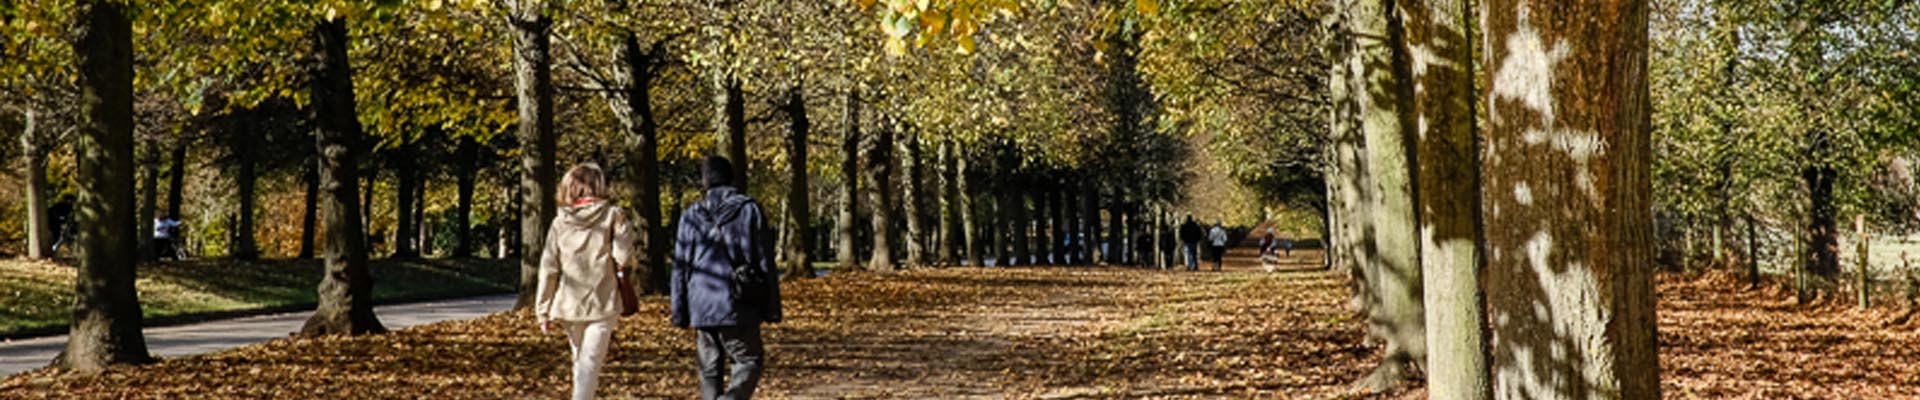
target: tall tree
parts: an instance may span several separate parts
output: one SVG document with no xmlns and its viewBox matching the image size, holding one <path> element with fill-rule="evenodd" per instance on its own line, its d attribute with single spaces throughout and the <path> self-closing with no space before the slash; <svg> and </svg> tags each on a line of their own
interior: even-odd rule
<svg viewBox="0 0 1920 400">
<path fill-rule="evenodd" d="M 1476 400 L 1491 399 L 1486 352 L 1484 297 L 1479 286 L 1481 265 L 1478 244 L 1481 239 L 1477 135 L 1474 130 L 1473 41 L 1470 3 L 1458 0 L 1405 1 L 1406 45 L 1409 53 L 1433 55 L 1413 59 L 1413 114 L 1422 122 L 1414 133 L 1418 174 L 1414 178 L 1419 201 L 1420 261 L 1426 329 L 1428 394 L 1436 398 Z"/>
<path fill-rule="evenodd" d="M 302 180 L 305 184 L 303 215 L 298 259 L 309 259 L 315 256 L 315 239 L 318 232 L 318 217 L 320 194 L 320 161 L 316 160 L 304 163 Z"/>
<path fill-rule="evenodd" d="M 76 179 L 78 197 L 74 213 L 78 266 L 73 314 L 66 349 L 52 362 L 55 367 L 87 372 L 100 372 L 110 365 L 152 362 L 144 341 L 141 307 L 135 289 L 137 254 L 134 187 L 133 47 L 131 22 L 122 4 L 104 0 L 84 0 L 75 5 L 70 41 L 78 62 L 79 121 L 74 149 L 78 168 Z"/>
<path fill-rule="evenodd" d="M 241 260 L 252 260 L 258 257 L 258 248 L 254 236 L 254 219 L 256 199 L 256 186 L 258 178 L 256 163 L 256 137 L 261 135 L 264 127 L 262 123 L 264 110 L 255 108 L 238 112 L 229 128 L 230 151 L 234 162 L 234 174 L 237 206 L 233 229 L 232 257 Z"/>
<path fill-rule="evenodd" d="M 28 240 L 27 247 L 28 259 L 46 259 L 52 256 L 52 245 L 58 239 L 53 236 L 61 227 L 51 227 L 48 212 L 51 205 L 49 201 L 49 185 L 46 173 L 47 167 L 48 147 L 41 138 L 42 133 L 38 131 L 38 113 L 29 109 L 26 113 L 21 134 L 21 140 L 27 167 L 26 206 L 26 220 Z"/>
<path fill-rule="evenodd" d="M 546 230 L 556 211 L 556 136 L 554 130 L 552 64 L 550 50 L 552 21 L 546 2 L 542 0 L 512 0 L 509 5 L 509 24 L 512 29 L 516 96 L 519 115 L 518 134 L 522 151 L 520 230 L 521 279 L 515 309 L 526 309 L 533 306 L 538 266 L 545 246 Z"/>
<path fill-rule="evenodd" d="M 418 256 L 415 245 L 420 231 L 419 226 L 421 222 L 416 215 L 417 202 L 425 203 L 416 197 L 418 190 L 423 186 L 420 181 L 421 175 L 415 152 L 416 142 L 403 133 L 390 154 L 394 163 L 395 177 L 398 184 L 394 194 L 397 226 L 394 242 L 394 251 L 391 257 L 404 259 Z"/>
<path fill-rule="evenodd" d="M 908 267 L 919 267 L 927 265 L 927 254 L 924 222 L 920 205 L 928 199 L 921 178 L 924 172 L 920 143 L 920 130 L 910 127 L 908 132 L 904 132 L 900 147 L 903 147 L 901 162 L 902 186 L 904 196 L 901 200 L 907 233 L 905 236 L 907 255 L 905 262 Z"/>
<path fill-rule="evenodd" d="M 845 129 L 841 144 L 841 176 L 839 214 L 836 224 L 837 254 L 838 268 L 851 270 L 860 266 L 857 251 L 857 226 L 859 186 L 859 152 L 861 140 L 860 124 L 860 100 L 856 91 L 850 88 L 845 99 Z"/>
<path fill-rule="evenodd" d="M 867 269 L 873 271 L 894 271 L 895 265 L 892 256 L 892 242 L 894 218 L 893 186 L 892 177 L 894 169 L 893 165 L 894 137 L 898 124 L 891 116 L 882 118 L 874 135 L 869 136 L 869 142 L 866 148 L 866 168 L 868 176 L 873 244 Z"/>
<path fill-rule="evenodd" d="M 309 33 L 312 46 L 309 87 L 317 147 L 320 157 L 320 186 L 324 194 L 322 200 L 327 230 L 324 245 L 325 263 L 324 276 L 318 288 L 318 308 L 301 329 L 302 336 L 379 334 L 386 330 L 373 311 L 372 278 L 369 270 L 367 240 L 360 217 L 357 177 L 361 144 L 365 137 L 356 114 L 352 72 L 347 56 L 348 48 L 347 21 L 343 18 L 326 18 L 315 23 Z"/>
<path fill-rule="evenodd" d="M 471 224 L 476 176 L 479 167 L 477 157 L 480 147 L 473 137 L 464 136 L 459 139 L 455 152 L 456 204 L 453 228 L 455 238 L 452 251 L 452 258 L 463 259 L 471 257 L 473 249 L 472 245 L 473 239 Z"/>
<path fill-rule="evenodd" d="M 716 132 L 716 145 L 721 154 L 735 164 L 732 183 L 743 192 L 749 188 L 748 178 L 750 161 L 747 151 L 747 123 L 745 113 L 745 96 L 742 84 L 737 77 L 729 73 L 715 72 L 714 125 Z"/>
<path fill-rule="evenodd" d="M 1372 374 L 1358 382 L 1358 386 L 1381 391 L 1396 386 L 1425 361 L 1426 343 L 1422 302 L 1420 254 L 1414 192 L 1412 147 L 1408 139 L 1413 132 L 1410 58 L 1401 45 L 1404 33 L 1392 0 L 1361 0 L 1353 3 L 1347 28 L 1357 50 L 1350 62 L 1356 63 L 1352 95 L 1358 107 L 1364 168 L 1362 184 L 1370 195 L 1365 199 L 1371 233 L 1365 245 L 1366 283 L 1377 302 L 1369 311 L 1369 333 L 1386 344 L 1381 362 Z"/>
<path fill-rule="evenodd" d="M 1485 288 L 1492 334 L 1489 338 L 1495 398 L 1660 398 L 1652 253 L 1648 60 L 1648 2 L 1644 0 L 1491 0 L 1478 3 L 1485 30 L 1483 105 L 1489 118 L 1482 129 L 1485 143 L 1481 173 L 1484 226 L 1500 228 L 1485 230 Z"/>
<path fill-rule="evenodd" d="M 965 255 L 967 265 L 975 267 L 984 266 L 984 260 L 981 253 L 976 211 L 978 204 L 970 168 L 972 156 L 966 151 L 955 149 L 953 174 L 955 196 L 960 222 L 962 249 Z"/>
<path fill-rule="evenodd" d="M 781 259 L 785 262 L 782 268 L 789 278 L 809 278 L 814 276 L 810 252 L 812 240 L 809 228 L 812 224 L 810 199 L 811 192 L 807 169 L 809 138 L 811 126 L 806 107 L 804 85 L 796 84 L 789 88 L 784 104 L 780 107 L 788 116 L 787 154 L 788 162 L 788 191 L 786 207 L 787 230 Z"/>
</svg>

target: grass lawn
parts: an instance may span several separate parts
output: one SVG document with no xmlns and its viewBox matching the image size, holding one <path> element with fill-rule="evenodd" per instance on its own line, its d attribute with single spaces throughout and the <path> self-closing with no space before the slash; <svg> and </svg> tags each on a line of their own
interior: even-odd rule
<svg viewBox="0 0 1920 400">
<path fill-rule="evenodd" d="M 148 325 L 262 311 L 311 308 L 321 275 L 320 260 L 280 260 L 245 262 L 226 260 L 201 260 L 141 265 L 136 286 Z M 375 302 L 385 303 L 513 292 L 518 281 L 518 264 L 512 260 L 429 260 L 399 261 L 385 260 L 372 263 Z M 19 337 L 61 333 L 69 325 L 76 269 L 58 264 L 19 260 L 0 260 L 0 337 Z"/>
</svg>

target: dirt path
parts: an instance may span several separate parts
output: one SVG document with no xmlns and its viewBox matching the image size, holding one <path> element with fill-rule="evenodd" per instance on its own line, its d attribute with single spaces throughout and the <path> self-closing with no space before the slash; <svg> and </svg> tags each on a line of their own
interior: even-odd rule
<svg viewBox="0 0 1920 400">
<path fill-rule="evenodd" d="M 788 322 L 767 326 L 770 367 L 758 397 L 777 399 L 911 398 L 970 399 L 1029 398 L 1351 398 L 1343 383 L 1362 373 L 1372 352 L 1360 345 L 1359 325 L 1344 310 L 1343 282 L 1337 276 L 1318 270 L 1317 252 L 1299 251 L 1280 272 L 1263 272 L 1250 246 L 1231 252 L 1227 272 L 1189 272 L 1112 267 L 967 268 L 922 270 L 887 274 L 847 273 L 786 284 Z M 556 398 L 568 388 L 565 339 L 533 333 L 528 315 L 505 313 L 467 321 L 432 324 L 379 336 L 274 341 L 218 353 L 169 359 L 161 363 L 90 377 L 31 372 L 0 381 L 0 398 L 168 398 Z M 662 298 L 645 302 L 642 313 L 621 323 L 614 352 L 602 378 L 602 398 L 687 398 L 696 394 L 691 333 L 665 326 Z"/>
</svg>

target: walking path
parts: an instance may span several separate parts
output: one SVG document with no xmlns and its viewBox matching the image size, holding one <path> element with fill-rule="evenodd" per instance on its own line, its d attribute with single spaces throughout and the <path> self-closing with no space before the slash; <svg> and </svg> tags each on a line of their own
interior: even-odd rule
<svg viewBox="0 0 1920 400">
<path fill-rule="evenodd" d="M 284 337 L 299 330 L 312 311 L 301 311 L 166 327 L 148 328 L 144 332 L 149 352 L 156 357 L 175 357 L 212 352 Z M 517 297 L 512 293 L 450 300 L 380 306 L 374 309 L 382 322 L 389 330 L 442 321 L 468 319 L 510 309 Z M 65 346 L 68 336 L 63 335 L 11 341 L 0 343 L 0 377 L 46 366 Z"/>
</svg>

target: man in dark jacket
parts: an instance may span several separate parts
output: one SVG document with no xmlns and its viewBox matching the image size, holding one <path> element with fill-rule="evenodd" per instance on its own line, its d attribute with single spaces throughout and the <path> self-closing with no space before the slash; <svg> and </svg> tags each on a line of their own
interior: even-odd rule
<svg viewBox="0 0 1920 400">
<path fill-rule="evenodd" d="M 1184 247 L 1185 264 L 1189 271 L 1198 271 L 1198 247 L 1202 239 L 1204 234 L 1200 225 L 1189 215 L 1179 229 L 1179 239 Z"/>
<path fill-rule="evenodd" d="M 726 158 L 708 157 L 702 164 L 703 181 L 708 190 L 704 199 L 683 212 L 678 223 L 670 288 L 673 325 L 697 330 L 697 349 L 702 399 L 747 399 L 752 396 L 762 371 L 764 354 L 760 324 L 780 322 L 783 317 L 778 283 L 779 273 L 774 264 L 774 241 L 763 211 L 757 203 L 731 184 L 732 167 Z M 724 365 L 727 359 L 732 360 L 730 379 Z"/>
</svg>

